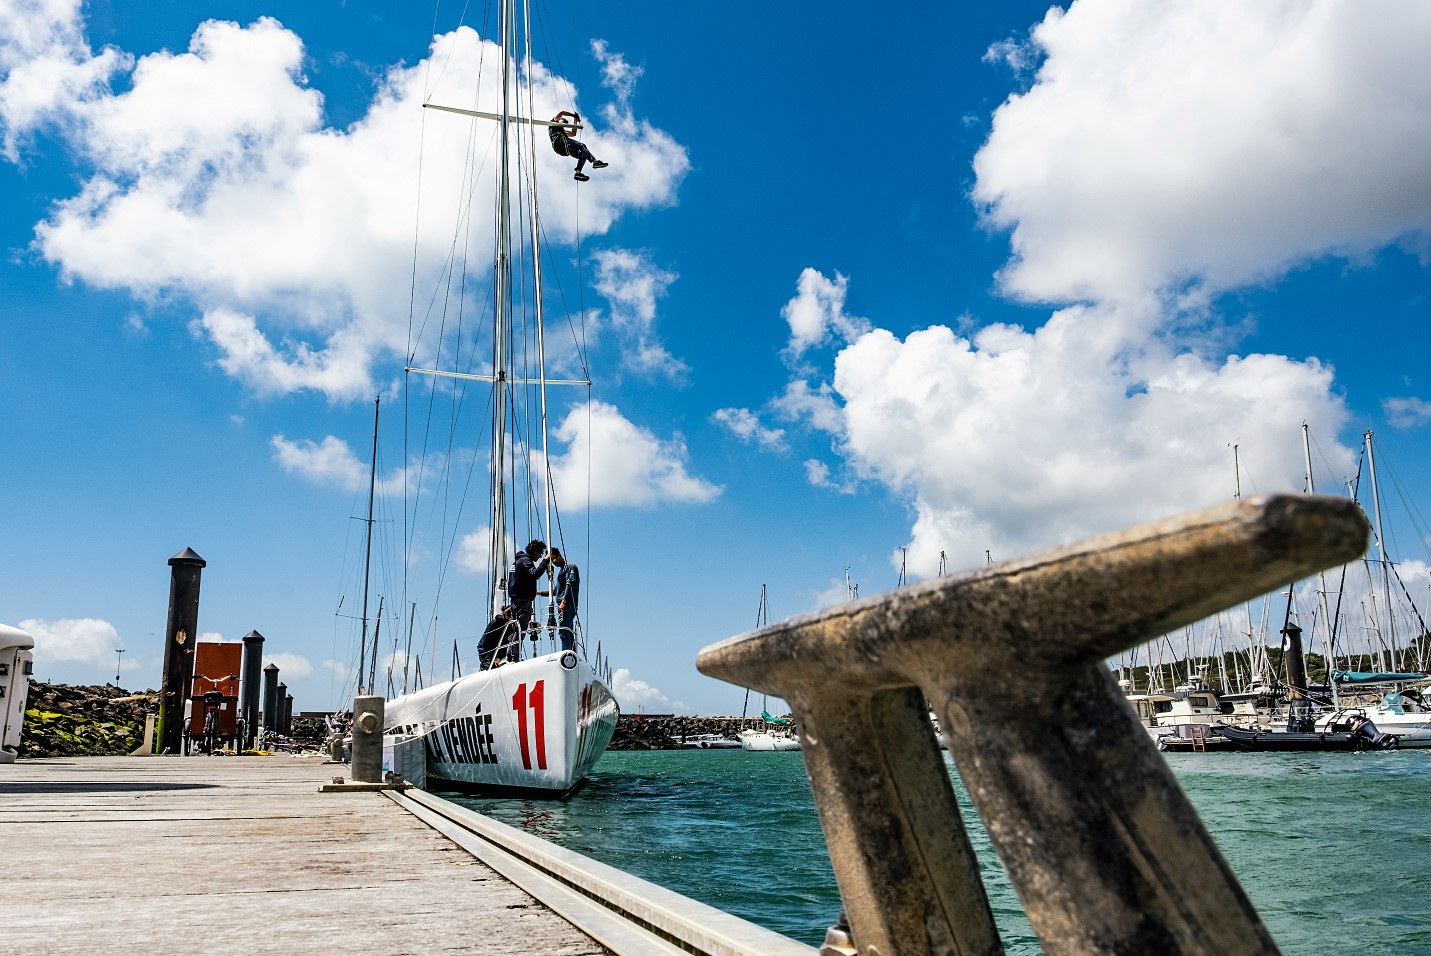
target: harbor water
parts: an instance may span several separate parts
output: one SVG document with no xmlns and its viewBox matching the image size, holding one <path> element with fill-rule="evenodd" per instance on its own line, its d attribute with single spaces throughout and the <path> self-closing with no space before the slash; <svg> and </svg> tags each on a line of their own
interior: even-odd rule
<svg viewBox="0 0 1431 956">
<path fill-rule="evenodd" d="M 1283 951 L 1301 956 L 1387 953 L 1431 955 L 1431 749 L 1372 753 L 1167 755 L 1169 763 Z M 567 802 L 543 802 L 462 797 L 454 799 L 504 822 L 815 946 L 841 906 L 800 753 L 753 753 L 737 750 L 610 752 L 601 759 L 586 788 Z M 955 775 L 955 786 L 1008 953 L 1041 953 L 1021 907 Z"/>
</svg>

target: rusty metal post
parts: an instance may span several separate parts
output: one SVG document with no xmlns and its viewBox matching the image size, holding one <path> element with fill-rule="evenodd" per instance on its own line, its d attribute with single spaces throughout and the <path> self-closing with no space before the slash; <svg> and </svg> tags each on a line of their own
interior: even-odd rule
<svg viewBox="0 0 1431 956">
<path fill-rule="evenodd" d="M 355 783 L 382 783 L 384 697 L 374 695 L 360 695 L 355 698 L 350 765 L 350 779 Z"/>
<path fill-rule="evenodd" d="M 277 732 L 276 719 L 278 691 L 279 684 L 278 679 L 279 669 L 276 664 L 269 663 L 263 670 L 263 722 L 264 730 L 268 732 Z"/>
<path fill-rule="evenodd" d="M 197 634 L 197 621 L 201 578 L 206 562 L 189 547 L 167 561 L 171 569 L 171 587 L 166 621 L 162 679 L 158 715 L 158 751 L 179 754 L 182 750 L 183 724 L 193 679 L 193 665 Z"/>
<path fill-rule="evenodd" d="M 1047 953 L 1271 954 L 1275 945 L 1163 759 L 1120 693 L 1104 659 L 1294 579 L 1361 555 L 1369 526 L 1354 502 L 1336 498 L 1276 496 L 1208 510 L 1018 561 L 929 582 L 791 621 L 706 648 L 698 657 L 699 670 L 788 700 L 802 731 L 803 750 L 856 947 L 861 954 L 1001 953 L 948 780 L 922 712 L 922 698 L 932 704 L 969 795 Z"/>
<path fill-rule="evenodd" d="M 243 639 L 243 653 L 240 686 L 240 712 L 245 724 L 245 738 L 241 743 L 241 748 L 253 748 L 258 730 L 262 673 L 262 656 L 265 637 L 255 630 L 251 630 Z"/>
<path fill-rule="evenodd" d="M 292 735 L 292 718 L 294 697 L 290 694 L 285 693 L 282 698 L 283 704 L 283 719 L 282 717 L 283 728 L 282 733 L 286 735 Z"/>
</svg>

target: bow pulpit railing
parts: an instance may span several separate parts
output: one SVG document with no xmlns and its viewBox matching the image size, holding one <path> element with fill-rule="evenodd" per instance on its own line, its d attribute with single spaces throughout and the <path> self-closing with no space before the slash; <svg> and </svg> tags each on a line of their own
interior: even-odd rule
<svg viewBox="0 0 1431 956">
<path fill-rule="evenodd" d="M 697 658 L 701 672 L 786 699 L 792 710 L 856 951 L 867 956 L 1000 954 L 1002 946 L 929 715 L 935 710 L 957 769 L 1046 953 L 1276 954 L 1270 935 L 1114 680 L 1105 659 L 1208 615 L 1364 553 L 1369 526 L 1351 500 L 1287 495 L 1256 499 L 1135 528 L 1064 549 L 929 582 L 788 621 L 708 647 Z"/>
</svg>

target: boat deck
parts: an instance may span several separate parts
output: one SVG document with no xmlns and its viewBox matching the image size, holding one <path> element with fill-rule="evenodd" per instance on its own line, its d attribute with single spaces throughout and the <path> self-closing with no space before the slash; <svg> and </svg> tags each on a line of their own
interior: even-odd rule
<svg viewBox="0 0 1431 956">
<path fill-rule="evenodd" d="M 0 906 L 9 914 L 2 947 L 9 952 L 303 953 L 344 951 L 377 953 L 598 954 L 610 951 L 380 793 L 319 793 L 319 786 L 347 770 L 311 757 L 275 756 L 264 758 L 177 757 L 24 760 L 0 769 L 0 833 L 4 833 L 4 879 L 0 881 Z"/>
</svg>

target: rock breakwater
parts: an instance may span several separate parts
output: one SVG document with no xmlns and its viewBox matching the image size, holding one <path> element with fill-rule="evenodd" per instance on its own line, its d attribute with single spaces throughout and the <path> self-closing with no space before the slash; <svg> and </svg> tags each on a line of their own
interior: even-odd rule
<svg viewBox="0 0 1431 956">
<path fill-rule="evenodd" d="M 759 718 L 703 717 L 664 715 L 626 715 L 622 714 L 608 750 L 683 750 L 685 739 L 703 734 L 713 734 L 736 739 L 742 729 L 764 729 L 764 721 Z"/>
<path fill-rule="evenodd" d="M 157 692 L 132 693 L 112 685 L 76 686 L 31 682 L 19 751 L 19 757 L 106 756 L 129 754 L 142 742 L 146 714 L 157 712 Z"/>
</svg>

